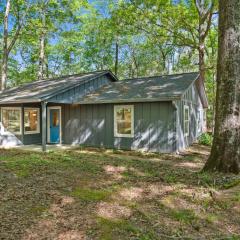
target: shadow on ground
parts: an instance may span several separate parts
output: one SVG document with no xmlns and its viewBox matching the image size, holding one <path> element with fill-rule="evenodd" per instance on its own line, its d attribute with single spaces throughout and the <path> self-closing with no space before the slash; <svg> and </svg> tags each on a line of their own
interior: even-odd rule
<svg viewBox="0 0 240 240">
<path fill-rule="evenodd" d="M 70 151 L 43 153 L 16 150 L 0 150 L 0 219 L 0 239 L 57 239 L 61 240 L 88 239 L 205 239 L 223 238 L 238 239 L 240 232 L 240 196 L 237 187 L 240 179 L 232 175 L 224 176 L 220 174 L 213 174 L 201 173 L 200 171 L 209 153 L 209 148 L 196 145 L 180 155 L 168 154 L 146 154 L 134 152 L 88 149 L 77 149 Z"/>
</svg>

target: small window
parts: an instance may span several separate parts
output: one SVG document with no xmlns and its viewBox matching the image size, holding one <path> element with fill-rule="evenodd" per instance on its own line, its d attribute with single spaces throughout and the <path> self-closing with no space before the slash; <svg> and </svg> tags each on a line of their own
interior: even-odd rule
<svg viewBox="0 0 240 240">
<path fill-rule="evenodd" d="M 24 130 L 26 134 L 35 134 L 40 132 L 39 119 L 39 109 L 37 108 L 25 108 L 24 111 Z"/>
<path fill-rule="evenodd" d="M 185 105 L 184 108 L 184 134 L 185 136 L 189 136 L 190 119 L 190 117 L 189 106 Z"/>
<path fill-rule="evenodd" d="M 22 130 L 21 125 L 21 108 L 17 108 L 11 107 L 12 108 L 7 108 L 3 107 L 5 108 L 1 108 L 1 118 L 2 124 L 4 128 L 4 132 L 8 131 L 13 133 L 16 134 L 21 134 Z"/>
<path fill-rule="evenodd" d="M 53 127 L 55 127 L 59 126 L 59 116 L 58 111 L 54 111 L 53 114 L 53 118 L 52 123 Z"/>
<path fill-rule="evenodd" d="M 201 129 L 202 125 L 201 127 L 202 118 L 202 114 L 200 113 L 202 113 L 200 109 L 197 111 L 197 126 L 198 132 L 201 132 Z"/>
<path fill-rule="evenodd" d="M 133 105 L 119 106 L 121 105 L 117 106 L 114 106 L 114 133 L 115 137 L 133 137 L 134 135 L 134 109 Z"/>
</svg>

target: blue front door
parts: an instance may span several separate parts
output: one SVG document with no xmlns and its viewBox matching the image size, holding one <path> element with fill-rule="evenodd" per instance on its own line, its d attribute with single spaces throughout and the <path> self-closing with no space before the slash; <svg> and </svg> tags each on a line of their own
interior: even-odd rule
<svg viewBox="0 0 240 240">
<path fill-rule="evenodd" d="M 49 109 L 50 119 L 50 143 L 60 143 L 60 110 L 58 109 Z"/>
</svg>

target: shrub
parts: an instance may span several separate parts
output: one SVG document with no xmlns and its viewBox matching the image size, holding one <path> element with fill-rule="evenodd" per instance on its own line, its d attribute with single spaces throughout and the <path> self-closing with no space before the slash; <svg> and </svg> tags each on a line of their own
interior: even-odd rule
<svg viewBox="0 0 240 240">
<path fill-rule="evenodd" d="M 207 133 L 204 133 L 199 137 L 198 142 L 203 145 L 211 146 L 213 141 L 213 136 L 211 134 Z"/>
</svg>

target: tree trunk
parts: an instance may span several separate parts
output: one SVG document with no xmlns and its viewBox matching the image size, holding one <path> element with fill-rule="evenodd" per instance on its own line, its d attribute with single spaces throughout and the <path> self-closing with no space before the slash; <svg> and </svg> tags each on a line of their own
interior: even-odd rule
<svg viewBox="0 0 240 240">
<path fill-rule="evenodd" d="M 240 173 L 240 76 L 240 0 L 221 0 L 219 3 L 219 44 L 218 55 L 217 78 L 217 88 L 216 109 L 215 124 L 214 139 L 211 154 L 203 170 L 220 171 L 225 172 Z"/>
<path fill-rule="evenodd" d="M 201 36 L 201 32 L 200 34 L 199 41 L 199 51 L 198 49 L 199 56 L 199 70 L 200 78 L 204 83 L 205 81 L 205 38 L 204 40 Z"/>
<path fill-rule="evenodd" d="M 214 6 L 213 1 L 210 1 L 210 3 L 208 7 L 205 7 L 205 0 L 195 0 L 195 4 L 198 11 L 199 19 L 199 29 L 198 27 L 199 43 L 198 49 L 199 57 L 199 66 L 200 78 L 204 83 L 205 79 L 205 40 L 207 36 L 211 26 L 212 17 Z"/>
<path fill-rule="evenodd" d="M 45 76 L 45 47 L 46 29 L 46 18 L 45 7 L 43 7 L 42 14 L 42 28 L 40 37 L 39 52 L 39 65 L 38 76 L 38 80 L 40 80 L 44 78 Z"/>
<path fill-rule="evenodd" d="M 6 8 L 5 12 L 4 21 L 3 46 L 2 64 L 1 79 L 1 90 L 4 90 L 6 87 L 7 76 L 8 62 L 8 58 L 9 54 L 8 49 L 8 20 L 10 9 L 10 0 L 8 0 L 6 4 Z"/>
<path fill-rule="evenodd" d="M 118 38 L 115 44 L 115 74 L 117 77 L 118 73 L 118 63 L 119 49 Z"/>
</svg>

